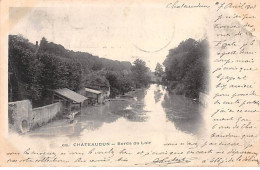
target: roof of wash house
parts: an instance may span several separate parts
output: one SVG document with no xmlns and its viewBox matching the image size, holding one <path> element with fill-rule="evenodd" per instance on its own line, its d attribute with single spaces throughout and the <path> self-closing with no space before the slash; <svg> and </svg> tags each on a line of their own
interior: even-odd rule
<svg viewBox="0 0 260 170">
<path fill-rule="evenodd" d="M 85 91 L 90 92 L 96 94 L 101 94 L 103 92 L 100 91 L 88 88 L 85 88 Z"/>
<path fill-rule="evenodd" d="M 88 99 L 88 98 L 73 91 L 69 89 L 65 88 L 61 89 L 57 89 L 53 91 L 60 95 L 71 100 L 75 102 L 80 103 Z"/>
</svg>

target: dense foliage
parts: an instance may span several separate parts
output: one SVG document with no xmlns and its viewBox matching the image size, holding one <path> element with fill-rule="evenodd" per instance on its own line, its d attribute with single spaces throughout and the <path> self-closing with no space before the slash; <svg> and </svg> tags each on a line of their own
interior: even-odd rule
<svg viewBox="0 0 260 170">
<path fill-rule="evenodd" d="M 111 86 L 111 97 L 115 97 L 116 95 L 123 94 L 127 92 L 131 91 L 134 86 L 134 84 L 132 80 L 131 75 L 126 73 L 112 71 L 108 71 L 106 75 L 106 78 L 109 82 Z"/>
<path fill-rule="evenodd" d="M 141 60 L 142 59 L 138 59 L 134 61 L 134 64 L 132 68 L 133 80 L 135 83 L 137 88 L 144 87 L 142 86 L 147 86 L 150 82 L 150 74 L 149 76 L 150 70 L 146 65 L 145 61 Z"/>
<path fill-rule="evenodd" d="M 62 46 L 48 41 L 44 36 L 40 42 L 40 45 L 31 43 L 20 35 L 9 35 L 9 72 L 9 79 L 8 84 L 9 88 L 9 101 L 16 101 L 25 99 L 29 99 L 33 102 L 33 106 L 37 106 L 46 104 L 44 99 L 49 90 L 61 88 L 68 88 L 75 91 L 79 91 L 87 87 L 99 90 L 107 89 L 111 88 L 111 96 L 114 97 L 119 94 L 123 94 L 129 91 L 135 87 L 142 87 L 147 85 L 146 74 L 147 68 L 144 61 L 140 62 L 139 60 L 132 66 L 130 62 L 121 62 L 97 57 L 85 52 L 76 52 L 66 49 Z"/>
<path fill-rule="evenodd" d="M 188 39 L 180 43 L 176 48 L 169 50 L 169 53 L 166 58 L 164 62 L 165 70 L 165 75 L 164 79 L 170 90 L 174 89 L 175 93 L 180 94 L 185 94 L 185 96 L 197 98 L 200 91 L 201 92 L 207 92 L 208 68 L 208 44 L 207 40 L 197 41 L 193 39 Z"/>
<path fill-rule="evenodd" d="M 157 63 L 155 70 L 155 75 L 159 77 L 162 77 L 164 73 L 163 68 L 163 66 L 159 63 Z"/>
</svg>

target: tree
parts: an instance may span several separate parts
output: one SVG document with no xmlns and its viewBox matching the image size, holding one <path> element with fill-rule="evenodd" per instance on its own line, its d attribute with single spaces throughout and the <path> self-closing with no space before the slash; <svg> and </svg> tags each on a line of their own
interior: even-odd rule
<svg viewBox="0 0 260 170">
<path fill-rule="evenodd" d="M 157 63 L 155 70 L 155 75 L 159 77 L 163 77 L 162 76 L 164 72 L 163 73 L 163 68 L 161 64 L 159 63 Z"/>
<path fill-rule="evenodd" d="M 47 40 L 45 37 L 43 37 L 40 42 L 39 51 L 44 52 L 47 50 L 48 41 Z"/>
<path fill-rule="evenodd" d="M 140 88 L 148 85 L 150 81 L 150 76 L 148 74 L 149 69 L 146 65 L 145 61 L 141 60 L 142 59 L 138 59 L 134 61 L 134 65 L 133 65 L 131 70 L 132 70 L 133 79 L 135 82 L 137 88 Z"/>
<path fill-rule="evenodd" d="M 193 97 L 197 98 L 200 91 L 206 92 L 207 88 L 207 82 L 208 78 L 207 78 L 209 70 L 208 67 L 208 44 L 207 40 L 197 41 L 193 39 L 187 39 L 179 44 L 176 48 L 169 50 L 169 53 L 163 63 L 165 67 L 166 78 L 169 82 L 168 81 L 168 86 L 170 89 L 173 88 L 181 94 L 185 94 L 186 96 Z"/>
<path fill-rule="evenodd" d="M 133 68 L 130 62 L 115 61 L 103 58 L 84 52 L 76 52 L 66 49 L 61 45 L 50 42 L 44 37 L 41 40 L 39 46 L 31 43 L 20 35 L 9 35 L 9 58 L 8 63 L 9 79 L 8 83 L 10 95 L 9 96 L 9 101 L 14 101 L 26 99 L 32 100 L 33 106 L 38 106 L 47 104 L 48 100 L 48 91 L 60 88 L 68 88 L 75 91 L 79 91 L 85 87 L 95 88 L 99 89 L 100 87 L 108 89 L 110 85 L 111 91 L 114 90 L 114 95 L 123 94 L 132 89 L 137 81 L 140 87 L 148 83 L 146 73 L 148 69 L 146 66 L 144 61 L 138 60 Z M 135 70 L 135 82 L 133 79 L 132 69 Z M 106 74 L 107 72 L 111 72 L 111 74 Z"/>
<path fill-rule="evenodd" d="M 127 92 L 131 91 L 132 87 L 134 86 L 133 83 L 133 82 L 130 76 L 125 76 L 123 72 L 109 71 L 108 71 L 106 75 L 107 80 L 108 80 L 111 87 L 111 97 L 115 97 L 117 95 L 121 94 L 125 94 Z"/>
<path fill-rule="evenodd" d="M 13 101 L 26 99 L 35 100 L 40 100 L 42 93 L 42 86 L 40 83 L 39 78 L 41 74 L 42 66 L 40 60 L 36 57 L 35 53 L 36 49 L 35 46 L 26 39 L 20 35 L 10 35 L 9 38 L 9 62 L 8 60 L 9 68 L 8 72 L 12 73 L 9 80 L 9 88 L 11 88 L 13 92 L 11 97 Z"/>
<path fill-rule="evenodd" d="M 105 74 L 103 71 L 99 71 L 97 72 L 93 72 L 87 75 L 86 78 L 84 85 L 86 87 L 95 89 L 100 90 L 104 89 L 102 88 L 108 89 L 110 85 L 108 80 L 106 79 Z"/>
</svg>

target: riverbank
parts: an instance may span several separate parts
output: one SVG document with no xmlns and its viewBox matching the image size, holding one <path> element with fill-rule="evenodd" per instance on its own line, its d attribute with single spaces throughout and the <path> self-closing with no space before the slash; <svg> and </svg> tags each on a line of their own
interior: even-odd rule
<svg viewBox="0 0 260 170">
<path fill-rule="evenodd" d="M 177 95 L 173 95 L 167 92 L 166 87 L 159 85 L 152 84 L 148 88 L 138 89 L 132 92 L 133 98 L 124 98 L 124 100 L 112 100 L 103 105 L 86 107 L 82 109 L 82 113 L 76 115 L 74 120 L 71 124 L 68 119 L 63 119 L 54 121 L 47 124 L 32 131 L 28 132 L 28 136 L 55 136 L 79 136 L 99 134 L 99 133 L 108 134 L 116 132 L 120 129 L 120 133 L 135 134 L 139 130 L 147 133 L 156 131 L 165 134 L 168 128 L 169 133 L 184 134 L 190 134 L 195 135 L 199 133 L 201 128 L 203 129 L 203 121 L 200 104 L 192 101 L 192 99 Z M 136 132 L 132 132 L 134 128 Z"/>
</svg>

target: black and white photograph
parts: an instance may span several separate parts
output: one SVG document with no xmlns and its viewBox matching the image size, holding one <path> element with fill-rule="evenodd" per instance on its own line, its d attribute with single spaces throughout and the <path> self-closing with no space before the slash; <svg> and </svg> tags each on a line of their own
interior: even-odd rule
<svg viewBox="0 0 260 170">
<path fill-rule="evenodd" d="M 106 9 L 101 7 L 91 8 L 10 8 L 10 21 L 15 22 L 21 15 L 27 14 L 14 28 L 8 38 L 8 117 L 10 132 L 17 132 L 31 137 L 38 136 L 42 137 L 61 136 L 83 136 L 92 133 L 100 133 L 105 129 L 109 128 L 112 134 L 118 128 L 128 133 L 136 133 L 137 129 L 151 132 L 158 131 L 175 134 L 197 136 L 203 135 L 205 131 L 203 116 L 203 109 L 206 105 L 207 87 L 209 70 L 208 63 L 208 45 L 206 33 L 202 28 L 206 21 L 201 20 L 200 27 L 191 29 L 189 25 L 184 25 L 178 22 L 185 17 L 177 17 L 160 24 L 160 18 L 164 16 L 156 8 L 152 11 L 148 9 L 141 14 L 139 9 L 118 8 Z M 149 17 L 151 11 L 156 15 L 152 18 Z M 126 19 L 125 15 L 130 15 Z M 186 34 L 181 34 L 182 30 Z"/>
<path fill-rule="evenodd" d="M 260 166 L 260 153 L 260 123 L 259 116 L 260 110 L 259 47 L 259 1 L 247 0 L 224 0 L 220 1 L 206 0 L 195 1 L 189 0 L 168 0 L 156 1 L 124 0 L 120 1 L 108 0 L 83 0 L 57 0 L 53 1 L 39 0 L 0 0 L 0 72 L 0 105 L 0 147 L 0 167 L 122 167 L 201 167 L 210 166 L 217 167 Z"/>
</svg>

